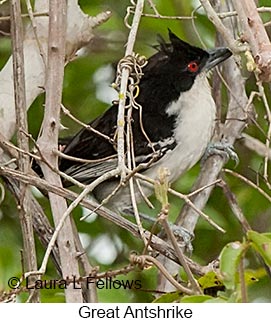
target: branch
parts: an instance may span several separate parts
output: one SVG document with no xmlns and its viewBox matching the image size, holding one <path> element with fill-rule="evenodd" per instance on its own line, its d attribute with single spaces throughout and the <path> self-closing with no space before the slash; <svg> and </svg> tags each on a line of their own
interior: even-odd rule
<svg viewBox="0 0 271 323">
<path fill-rule="evenodd" d="M 36 176 L 31 175 L 27 175 L 21 172 L 4 166 L 0 166 L 0 174 L 9 178 L 13 178 L 17 180 L 39 188 L 44 191 L 51 192 L 69 200 L 74 201 L 79 195 L 67 189 L 53 185 L 42 179 Z M 81 201 L 80 205 L 87 208 L 92 211 L 94 211 L 101 216 L 109 221 L 126 230 L 130 232 L 134 237 L 141 238 L 137 225 L 136 225 L 123 217 L 103 207 L 98 204 L 91 201 L 87 198 L 85 198 Z M 153 249 L 164 255 L 168 258 L 179 264 L 179 261 L 177 256 L 175 250 L 171 247 L 164 241 L 151 233 L 147 230 L 145 230 L 146 239 L 150 240 L 150 243 Z M 202 275 L 211 270 L 211 266 L 201 267 L 199 269 L 199 266 L 186 257 L 186 261 L 193 272 L 196 271 L 197 275 Z"/>
<path fill-rule="evenodd" d="M 266 157 L 266 153 L 269 160 L 271 160 L 271 152 L 270 147 L 267 151 L 266 146 L 266 145 L 260 141 L 260 140 L 249 135 L 245 133 L 243 133 L 242 136 L 242 144 L 247 148 L 262 157 Z"/>
<path fill-rule="evenodd" d="M 229 144 L 233 145 L 236 139 L 240 137 L 242 131 L 245 126 L 248 112 L 242 107 L 247 107 L 249 110 L 248 100 L 245 89 L 245 81 L 238 67 L 232 58 L 225 61 L 225 72 L 224 70 L 226 84 L 228 89 L 229 101 L 228 110 L 225 124 L 220 124 L 219 128 L 220 134 L 216 140 L 220 140 L 222 138 Z M 214 182 L 218 177 L 222 168 L 226 161 L 225 159 L 218 155 L 213 155 L 208 158 L 201 169 L 200 175 L 192 189 L 193 191 Z M 198 219 L 198 214 L 193 210 L 189 206 L 185 205 L 176 221 L 176 223 L 183 226 L 191 232 L 193 232 Z M 206 204 L 213 189 L 211 185 L 204 190 L 204 194 L 200 194 L 192 196 L 191 200 L 198 209 L 203 209 Z M 230 29 L 234 27 L 232 25 L 226 26 Z"/>
<path fill-rule="evenodd" d="M 247 178 L 240 174 L 233 171 L 229 169 L 223 169 L 223 172 L 226 173 L 230 174 L 235 177 L 242 181 L 243 182 L 257 191 L 268 201 L 271 203 L 271 196 L 269 195 L 262 189 L 257 185 L 251 181 Z"/>
<path fill-rule="evenodd" d="M 247 234 L 248 231 L 252 229 L 251 228 L 242 211 L 237 201 L 237 199 L 235 195 L 230 189 L 226 182 L 222 181 L 220 184 L 220 185 L 222 188 L 225 195 L 226 196 L 233 213 L 239 222 L 245 234 Z"/>
<path fill-rule="evenodd" d="M 233 0 L 234 5 L 239 17 L 240 21 L 243 31 L 243 39 L 249 43 L 250 47 L 256 63 L 260 71 L 259 77 L 261 81 L 267 82 L 271 82 L 271 44 L 266 30 L 259 14 L 254 0 L 238 1 L 240 0 Z"/>
<path fill-rule="evenodd" d="M 118 136 L 117 138 L 118 160 L 118 168 L 120 172 L 121 179 L 124 179 L 126 175 L 125 150 L 125 141 L 124 137 L 125 127 L 125 114 L 126 96 L 128 83 L 128 79 L 130 74 L 130 69 L 124 65 L 122 68 L 121 80 L 119 98 L 119 102 L 117 122 L 117 128 L 118 126 L 117 132 Z M 133 48 L 136 38 L 136 36 L 139 25 L 140 20 L 144 5 L 144 0 L 138 0 L 136 6 L 135 12 L 131 29 L 129 35 L 126 49 L 125 56 L 132 56 L 133 52 Z"/>
<path fill-rule="evenodd" d="M 66 27 L 66 18 L 67 8 L 65 0 L 50 0 L 49 15 L 48 61 L 47 72 L 46 88 L 45 111 L 42 126 L 42 135 L 38 140 L 38 144 L 43 155 L 50 164 L 57 169 L 58 165 L 58 158 L 52 151 L 58 147 L 58 138 L 60 122 L 60 110 L 62 94 L 62 88 L 64 72 L 65 43 Z M 74 275 L 77 277 L 80 275 L 79 270 L 78 260 L 76 256 L 76 251 L 70 219 L 67 219 L 63 224 L 63 228 L 60 232 L 56 230 L 54 234 L 58 236 L 57 237 L 63 278 Z M 55 194 L 49 193 L 49 198 L 55 225 L 57 228 L 61 221 L 62 215 L 67 209 L 66 200 Z M 53 171 L 48 165 L 42 162 L 41 166 L 45 179 L 53 185 L 62 186 L 61 177 Z M 71 285 L 65 290 L 66 302 L 82 302 L 83 298 L 80 290 L 73 289 Z M 43 261 L 41 273 L 43 274 L 46 269 Z"/>
<path fill-rule="evenodd" d="M 26 107 L 25 84 L 24 64 L 23 45 L 23 26 L 21 16 L 20 0 L 12 0 L 10 4 L 11 18 L 11 28 L 13 57 L 13 72 L 14 86 L 15 100 L 16 120 L 18 132 L 17 133 L 18 145 L 21 150 L 29 152 L 28 139 L 24 134 L 22 130 L 27 132 L 28 128 L 27 122 Z M 32 217 L 30 211 L 30 193 L 28 185 L 20 182 L 19 188 L 20 194 L 18 202 L 19 216 L 22 231 L 23 241 L 23 257 L 25 269 L 27 271 L 35 271 L 37 268 L 37 264 L 35 244 L 33 229 Z M 29 155 L 19 152 L 18 159 L 18 164 L 19 168 L 22 172 L 27 174 L 30 168 Z M 29 302 L 36 302 L 40 302 L 38 289 L 30 292 Z M 37 277 L 30 278 L 36 280 Z"/>
<path fill-rule="evenodd" d="M 225 40 L 228 46 L 231 50 L 233 52 L 238 54 L 239 53 L 243 51 L 244 51 L 244 47 L 240 46 L 233 36 L 229 29 L 224 25 L 216 12 L 209 2 L 209 0 L 200 0 L 201 3 L 206 12 L 207 15 L 210 21 L 213 23 L 217 30 L 222 36 Z"/>
</svg>

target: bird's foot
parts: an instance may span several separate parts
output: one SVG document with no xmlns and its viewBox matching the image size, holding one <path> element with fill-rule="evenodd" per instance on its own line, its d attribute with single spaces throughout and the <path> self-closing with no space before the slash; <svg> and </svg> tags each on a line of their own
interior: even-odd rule
<svg viewBox="0 0 271 323">
<path fill-rule="evenodd" d="M 204 163 L 207 159 L 210 156 L 215 155 L 219 155 L 226 160 L 226 162 L 230 159 L 231 159 L 235 162 L 235 166 L 237 166 L 239 163 L 239 158 L 237 154 L 234 149 L 233 145 L 229 144 L 226 140 L 221 140 L 223 141 L 213 143 L 209 143 L 201 162 Z"/>
<path fill-rule="evenodd" d="M 186 252 L 188 252 L 188 254 L 192 254 L 193 250 L 193 247 L 191 242 L 194 238 L 194 235 L 189 231 L 183 227 L 175 224 L 170 224 L 170 227 L 172 231 L 180 246 L 181 247 L 185 247 Z"/>
</svg>

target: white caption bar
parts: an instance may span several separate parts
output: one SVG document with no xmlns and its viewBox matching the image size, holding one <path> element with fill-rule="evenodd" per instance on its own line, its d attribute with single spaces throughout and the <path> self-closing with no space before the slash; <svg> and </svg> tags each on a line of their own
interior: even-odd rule
<svg viewBox="0 0 271 323">
<path fill-rule="evenodd" d="M 262 321 L 263 323 L 270 315 L 271 304 L 265 304 L 205 304 L 135 304 L 103 304 L 101 303 L 95 304 L 8 304 L 0 304 L 1 319 L 4 323 L 5 319 L 13 322 L 28 323 L 42 323 L 66 321 L 75 323 L 80 322 L 116 322 L 121 323 L 129 321 L 152 322 L 158 321 L 163 322 L 178 322 L 207 323 L 218 322 L 220 323 L 239 322 L 253 323 Z"/>
</svg>

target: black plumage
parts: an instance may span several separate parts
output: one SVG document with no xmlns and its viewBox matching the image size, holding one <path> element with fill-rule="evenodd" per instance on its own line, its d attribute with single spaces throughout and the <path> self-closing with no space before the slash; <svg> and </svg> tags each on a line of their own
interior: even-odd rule
<svg viewBox="0 0 271 323">
<path fill-rule="evenodd" d="M 146 161 L 151 158 L 144 160 L 144 156 L 150 156 L 153 152 L 154 147 L 157 152 L 155 161 L 162 157 L 168 149 L 172 150 L 175 147 L 176 143 L 173 137 L 174 126 L 177 115 L 168 116 L 166 109 L 171 102 L 177 100 L 181 92 L 189 90 L 193 83 L 196 75 L 200 73 L 209 56 L 207 52 L 199 48 L 190 45 L 176 37 L 170 30 L 169 32 L 170 43 L 166 43 L 160 37 L 160 45 L 156 47 L 159 51 L 148 59 L 148 63 L 143 70 L 144 74 L 140 82 L 140 89 L 139 94 L 135 101 L 142 106 L 142 121 L 144 129 L 148 137 L 153 144 L 153 148 L 150 145 L 140 126 L 139 111 L 134 109 L 132 115 L 132 120 L 134 147 L 135 155 L 141 161 Z M 104 171 L 99 167 L 95 169 L 101 162 L 84 164 L 66 159 L 61 159 L 59 167 L 62 171 L 84 183 L 89 183 L 105 172 L 116 167 L 117 158 L 116 155 L 116 144 L 115 139 L 118 107 L 115 103 L 103 115 L 92 121 L 89 125 L 113 140 L 111 142 L 98 134 L 86 129 L 82 129 L 66 146 L 63 152 L 68 155 L 83 159 L 94 160 L 99 160 L 109 156 L 115 156 L 104 164 Z M 194 62 L 198 68 L 195 72 L 191 72 L 188 68 L 189 62 Z M 160 147 L 159 143 L 167 141 L 169 142 L 168 147 L 164 146 Z"/>
</svg>

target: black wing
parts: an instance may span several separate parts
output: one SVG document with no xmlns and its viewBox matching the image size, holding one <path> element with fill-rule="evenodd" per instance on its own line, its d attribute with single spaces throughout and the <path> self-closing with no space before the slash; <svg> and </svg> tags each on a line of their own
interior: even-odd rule
<svg viewBox="0 0 271 323">
<path fill-rule="evenodd" d="M 59 169 L 80 182 L 87 184 L 109 171 L 114 170 L 117 166 L 116 134 L 117 114 L 117 106 L 114 105 L 107 111 L 88 125 L 96 130 L 94 131 L 84 128 L 72 138 L 65 148 L 63 152 L 67 155 L 78 158 L 88 160 L 88 162 L 79 162 L 63 158 L 60 159 Z M 162 157 L 168 149 L 173 149 L 175 146 L 175 142 L 170 135 L 165 137 L 164 129 L 165 119 L 158 114 L 154 115 L 149 115 L 143 116 L 143 121 L 144 133 L 141 127 L 139 111 L 134 109 L 132 125 L 133 137 L 133 142 L 136 164 L 149 162 L 152 158 L 155 162 Z M 64 185 L 70 185 L 64 181 Z M 102 135 L 95 132 L 99 131 Z M 144 131 L 148 137 L 145 136 Z"/>
<path fill-rule="evenodd" d="M 64 153 L 70 156 L 91 161 L 85 163 L 67 159 L 64 158 L 60 159 L 59 169 L 68 175 L 73 177 L 77 180 L 84 183 L 89 183 L 106 172 L 116 167 L 117 159 L 117 153 L 115 148 L 114 139 L 116 131 L 117 111 L 117 106 L 114 105 L 102 115 L 90 123 L 88 125 L 96 130 L 94 133 L 91 129 L 82 128 L 67 144 L 63 152 Z M 69 183 L 63 183 L 67 185 Z"/>
<path fill-rule="evenodd" d="M 157 162 L 168 150 L 172 150 L 176 145 L 173 135 L 176 116 L 166 114 L 166 109 L 169 103 L 178 99 L 179 93 L 175 88 L 171 86 L 172 82 L 168 76 L 168 69 L 166 65 L 171 49 L 170 45 L 161 42 L 160 47 L 160 51 L 151 57 L 147 65 L 143 70 L 144 74 L 139 85 L 140 89 L 139 94 L 136 100 L 142 107 L 142 113 L 137 109 L 133 109 L 132 118 L 133 145 L 137 164 L 150 161 L 155 154 Z M 116 168 L 117 164 L 116 138 L 118 106 L 114 105 L 101 116 L 89 124 L 93 128 L 110 138 L 110 140 L 106 139 L 105 137 L 84 128 L 76 135 L 72 139 L 65 147 L 64 153 L 71 156 L 83 159 L 91 160 L 94 162 L 84 163 L 61 158 L 59 166 L 60 170 L 73 177 L 77 180 L 84 183 L 89 183 L 105 173 Z M 142 123 L 144 130 L 142 132 Z"/>
</svg>

